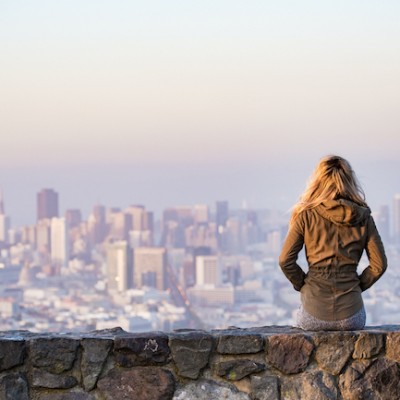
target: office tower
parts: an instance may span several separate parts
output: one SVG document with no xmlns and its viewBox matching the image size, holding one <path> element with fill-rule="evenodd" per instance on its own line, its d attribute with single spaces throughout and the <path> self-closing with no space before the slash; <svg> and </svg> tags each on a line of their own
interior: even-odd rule
<svg viewBox="0 0 400 400">
<path fill-rule="evenodd" d="M 51 260 L 53 265 L 60 267 L 66 267 L 69 260 L 69 254 L 68 237 L 67 226 L 65 218 L 52 218 L 50 223 L 51 245 Z"/>
<path fill-rule="evenodd" d="M 50 220 L 48 219 L 42 219 L 37 222 L 36 227 L 36 248 L 40 253 L 45 254 L 50 254 Z"/>
<path fill-rule="evenodd" d="M 59 217 L 58 193 L 51 189 L 42 189 L 37 195 L 37 220 L 46 219 L 50 219 L 54 217 Z"/>
<path fill-rule="evenodd" d="M 10 227 L 10 221 L 9 216 L 5 215 L 5 211 L 3 197 L 2 192 L 0 192 L 0 245 L 3 244 L 7 244 L 9 241 L 8 234 Z"/>
<path fill-rule="evenodd" d="M 5 210 L 4 205 L 3 194 L 1 190 L 0 193 L 0 214 L 5 214 Z"/>
<path fill-rule="evenodd" d="M 241 220 L 237 217 L 230 217 L 226 223 L 226 229 L 225 233 L 226 237 L 226 245 L 225 249 L 232 254 L 241 253 L 243 250 L 242 235 L 242 225 Z"/>
<path fill-rule="evenodd" d="M 216 228 L 218 248 L 222 251 L 226 251 L 228 246 L 227 241 L 226 224 L 229 217 L 229 209 L 227 201 L 216 201 Z"/>
<path fill-rule="evenodd" d="M 135 287 L 140 288 L 144 286 L 153 287 L 159 290 L 166 290 L 168 287 L 167 270 L 166 272 L 167 262 L 167 253 L 165 248 L 157 247 L 143 247 L 134 249 L 133 253 L 134 255 L 134 281 Z"/>
<path fill-rule="evenodd" d="M 129 244 L 132 248 L 145 247 L 151 247 L 153 244 L 153 238 L 151 233 L 152 232 L 147 230 L 145 231 L 135 231 L 133 230 L 129 232 Z"/>
<path fill-rule="evenodd" d="M 132 219 L 130 215 L 124 212 L 120 211 L 113 211 L 108 214 L 108 219 L 110 226 L 110 235 L 112 239 L 117 240 L 128 240 L 129 236 L 129 232 L 132 226 Z"/>
<path fill-rule="evenodd" d="M 127 208 L 124 213 L 131 217 L 131 230 L 129 233 L 131 247 L 149 247 L 153 245 L 153 213 L 146 211 L 144 206 L 140 205 L 134 205 Z"/>
<path fill-rule="evenodd" d="M 374 214 L 375 221 L 379 232 L 381 237 L 384 244 L 388 244 L 390 239 L 390 225 L 389 206 L 385 205 L 381 205 L 383 206 L 380 206 L 379 210 L 375 216 Z"/>
<path fill-rule="evenodd" d="M 397 245 L 398 247 L 400 244 L 400 194 L 396 194 L 393 199 L 393 219 L 392 223 L 393 229 L 393 244 Z"/>
<path fill-rule="evenodd" d="M 8 234 L 10 227 L 10 221 L 9 217 L 4 214 L 0 214 L 0 244 L 2 243 L 7 244 L 9 241 Z"/>
<path fill-rule="evenodd" d="M 208 222 L 209 220 L 209 208 L 207 205 L 201 204 L 199 205 L 195 205 L 193 209 L 193 213 L 195 222 L 198 224 L 203 224 Z"/>
<path fill-rule="evenodd" d="M 221 283 L 221 270 L 220 261 L 217 256 L 197 256 L 195 260 L 196 270 L 196 286 L 208 285 L 219 286 Z"/>
<path fill-rule="evenodd" d="M 93 245 L 99 244 L 103 242 L 106 237 L 108 233 L 108 228 L 106 220 L 106 210 L 104 206 L 98 204 L 94 206 L 91 214 L 89 215 L 88 222 L 88 232 L 89 242 Z M 123 237 L 118 238 L 123 240 Z"/>
<path fill-rule="evenodd" d="M 278 229 L 270 231 L 267 235 L 267 246 L 268 250 L 271 255 L 278 256 L 281 250 L 282 244 L 281 230 Z"/>
<path fill-rule="evenodd" d="M 67 225 L 70 228 L 72 228 L 76 227 L 80 225 L 82 221 L 81 211 L 78 209 L 67 209 L 65 213 L 65 217 Z"/>
<path fill-rule="evenodd" d="M 116 241 L 107 244 L 107 282 L 108 290 L 122 292 L 132 287 L 132 260 L 131 251 L 126 241 Z"/>
<path fill-rule="evenodd" d="M 147 227 L 145 227 L 145 217 L 146 211 L 143 205 L 133 205 L 128 207 L 125 211 L 125 213 L 131 216 L 132 231 L 133 230 L 138 231 L 147 230 Z"/>
<path fill-rule="evenodd" d="M 216 204 L 216 216 L 217 230 L 220 226 L 225 227 L 226 223 L 229 216 L 229 209 L 228 202 L 226 201 L 217 201 Z"/>
</svg>

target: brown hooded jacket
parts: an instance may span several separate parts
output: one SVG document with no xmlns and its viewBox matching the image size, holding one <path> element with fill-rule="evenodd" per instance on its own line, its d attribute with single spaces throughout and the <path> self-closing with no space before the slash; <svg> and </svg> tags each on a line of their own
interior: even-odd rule
<svg viewBox="0 0 400 400">
<path fill-rule="evenodd" d="M 369 208 L 360 206 L 348 200 L 340 199 L 325 202 L 315 208 L 303 211 L 297 217 L 291 226 L 288 233 L 279 258 L 279 265 L 296 290 L 301 291 L 301 298 L 304 309 L 310 314 L 322 320 L 340 320 L 350 317 L 360 310 L 363 304 L 361 292 L 372 286 L 382 275 L 387 267 L 387 261 L 383 245 Z M 298 254 L 304 246 L 308 265 L 308 271 L 306 274 L 297 263 Z M 358 275 L 357 270 L 360 259 L 365 249 L 370 264 Z"/>
</svg>

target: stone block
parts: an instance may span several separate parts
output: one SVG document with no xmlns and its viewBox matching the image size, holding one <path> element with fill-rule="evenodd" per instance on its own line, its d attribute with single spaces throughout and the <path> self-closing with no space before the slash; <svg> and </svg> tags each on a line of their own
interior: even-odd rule
<svg viewBox="0 0 400 400">
<path fill-rule="evenodd" d="M 113 343 L 112 339 L 88 338 L 84 338 L 81 342 L 82 349 L 81 370 L 84 390 L 91 391 L 95 386 L 109 353 Z"/>
<path fill-rule="evenodd" d="M 39 338 L 41 337 L 29 340 L 29 350 L 31 363 L 34 367 L 41 368 L 51 373 L 58 374 L 72 369 L 76 357 L 79 344 L 79 340 L 73 338 L 57 337 Z"/>
<path fill-rule="evenodd" d="M 287 378 L 282 380 L 281 389 L 281 395 L 280 400 L 338 400 L 338 392 L 335 381 L 333 376 L 324 372 L 318 371 L 320 372 L 309 373 L 305 373 L 294 378 Z"/>
<path fill-rule="evenodd" d="M 0 379 L 0 400 L 29 400 L 29 389 L 27 379 L 24 373 L 12 373 L 2 376 Z"/>
<path fill-rule="evenodd" d="M 289 335 L 285 334 L 281 335 L 272 336 L 268 338 L 268 346 L 267 359 L 272 365 L 285 374 L 295 374 L 303 371 L 307 368 L 314 346 L 306 336 L 298 334 Z"/>
<path fill-rule="evenodd" d="M 183 377 L 194 379 L 197 379 L 202 369 L 207 366 L 209 359 L 210 353 L 213 347 L 213 337 L 209 334 L 200 331 L 198 332 L 191 332 L 171 335 L 169 341 L 169 346 L 173 360 L 177 368 L 178 374 Z"/>
<path fill-rule="evenodd" d="M 356 359 L 366 358 L 370 358 L 379 354 L 383 349 L 384 344 L 383 337 L 382 333 L 367 332 L 363 332 L 358 335 L 358 338 L 355 344 L 355 348 L 353 354 L 353 358 Z"/>
<path fill-rule="evenodd" d="M 97 400 L 93 394 L 84 392 L 81 390 L 77 390 L 73 389 L 73 390 L 66 392 L 65 391 L 61 392 L 56 391 L 52 390 L 49 392 L 37 392 L 34 398 L 38 400 Z"/>
<path fill-rule="evenodd" d="M 400 399 L 400 372 L 398 366 L 395 362 L 381 358 L 365 363 L 362 361 L 357 361 L 350 365 L 340 377 L 339 382 L 340 389 L 343 399 L 348 400 L 365 400 L 369 399 L 374 400 L 389 400 Z"/>
<path fill-rule="evenodd" d="M 390 358 L 391 359 L 400 363 L 400 332 L 391 332 L 387 334 L 386 341 L 386 357 Z"/>
<path fill-rule="evenodd" d="M 32 387 L 38 387 L 54 389 L 69 389 L 77 385 L 79 383 L 75 377 L 66 375 L 54 374 L 48 372 L 44 370 L 39 369 L 35 369 L 32 374 Z"/>
<path fill-rule="evenodd" d="M 116 337 L 114 343 L 114 352 L 116 363 L 120 366 L 124 367 L 145 366 L 163 365 L 169 362 L 170 358 L 170 350 L 168 344 L 168 337 L 165 333 L 154 333 L 133 334 L 125 336 Z"/>
<path fill-rule="evenodd" d="M 334 375 L 339 374 L 347 362 L 351 357 L 354 350 L 355 342 L 355 337 L 354 333 L 348 332 L 339 332 L 327 333 L 325 332 L 316 334 L 313 338 L 316 350 L 315 353 L 315 358 L 319 366 L 324 370 Z"/>
<path fill-rule="evenodd" d="M 158 367 L 138 367 L 127 370 L 113 369 L 104 377 L 99 380 L 97 386 L 101 395 L 100 399 L 109 400 L 171 400 L 173 396 L 175 388 L 175 381 L 171 372 Z"/>
<path fill-rule="evenodd" d="M 0 339 L 0 372 L 4 371 L 19 365 L 22 365 L 24 361 L 26 353 L 26 344 L 24 340 L 20 340 Z"/>
<path fill-rule="evenodd" d="M 235 400 L 250 400 L 249 395 L 239 391 L 235 386 L 219 382 L 219 383 L 209 380 L 202 379 L 183 386 L 177 389 L 173 397 L 173 400 L 220 400 L 224 399 Z"/>
<path fill-rule="evenodd" d="M 280 400 L 279 387 L 279 382 L 278 377 L 274 376 L 251 376 L 251 382 L 252 398 L 255 400 Z"/>
<path fill-rule="evenodd" d="M 238 359 L 234 360 L 219 362 L 215 364 L 214 369 L 217 376 L 223 377 L 229 380 L 235 381 L 240 380 L 249 375 L 253 373 L 257 373 L 265 370 L 265 365 L 248 359 Z"/>
<path fill-rule="evenodd" d="M 249 333 L 245 334 L 241 334 L 240 332 L 234 332 L 230 333 L 224 333 L 219 335 L 218 340 L 217 348 L 217 352 L 221 354 L 254 354 L 263 351 L 264 347 L 264 340 L 262 336 L 258 334 L 253 334 Z"/>
</svg>

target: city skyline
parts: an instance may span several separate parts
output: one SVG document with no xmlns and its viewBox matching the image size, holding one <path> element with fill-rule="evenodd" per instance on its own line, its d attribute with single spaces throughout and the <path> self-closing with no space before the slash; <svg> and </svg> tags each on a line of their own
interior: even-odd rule
<svg viewBox="0 0 400 400">
<path fill-rule="evenodd" d="M 60 196 L 60 213 L 64 214 L 66 209 L 78 209 L 87 217 L 95 204 L 102 204 L 108 207 L 127 207 L 133 204 L 144 204 L 159 217 L 165 208 L 176 205 L 213 204 L 219 200 L 228 200 L 232 207 L 237 208 L 247 207 L 260 209 L 267 208 L 289 213 L 291 207 L 298 199 L 314 167 L 309 161 L 309 169 L 287 165 L 265 165 L 263 169 L 254 169 L 251 165 L 246 168 L 237 167 L 230 171 L 225 170 L 225 166 L 220 166 L 214 171 L 208 164 L 197 170 L 197 175 L 193 176 L 190 171 L 177 167 L 172 170 L 168 167 L 144 171 L 133 169 L 133 174 L 128 166 L 94 167 L 84 169 L 76 168 L 54 169 L 29 168 L 12 170 L 8 169 L 0 169 L 0 186 L 7 215 L 11 217 L 11 221 L 14 226 L 28 225 L 34 223 L 37 212 L 35 202 L 36 195 L 42 188 L 53 188 Z M 352 163 L 366 194 L 367 201 L 373 211 L 377 211 L 382 204 L 392 206 L 393 195 L 400 193 L 400 180 L 398 174 L 400 163 L 383 162 L 378 164 L 367 160 L 363 163 Z M 214 180 L 209 179 L 209 175 L 214 175 Z"/>
</svg>

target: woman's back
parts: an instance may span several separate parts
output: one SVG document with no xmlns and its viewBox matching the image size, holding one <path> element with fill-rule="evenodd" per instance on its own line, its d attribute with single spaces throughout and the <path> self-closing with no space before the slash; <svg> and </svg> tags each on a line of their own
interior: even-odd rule
<svg viewBox="0 0 400 400">
<path fill-rule="evenodd" d="M 362 313 L 365 317 L 361 292 L 367 289 L 386 271 L 387 263 L 383 245 L 368 207 L 364 200 L 352 169 L 346 160 L 336 156 L 330 156 L 320 162 L 308 187 L 293 212 L 288 234 L 282 249 L 279 261 L 281 268 L 296 290 L 301 291 L 302 306 L 300 311 L 305 315 L 315 319 L 322 329 L 327 326 L 337 327 L 350 326 L 341 323 Z M 304 245 L 309 270 L 306 274 L 297 263 L 298 254 Z M 357 271 L 358 264 L 365 249 L 370 265 L 359 275 Z M 339 324 L 326 324 L 330 321 L 338 321 Z"/>
</svg>

